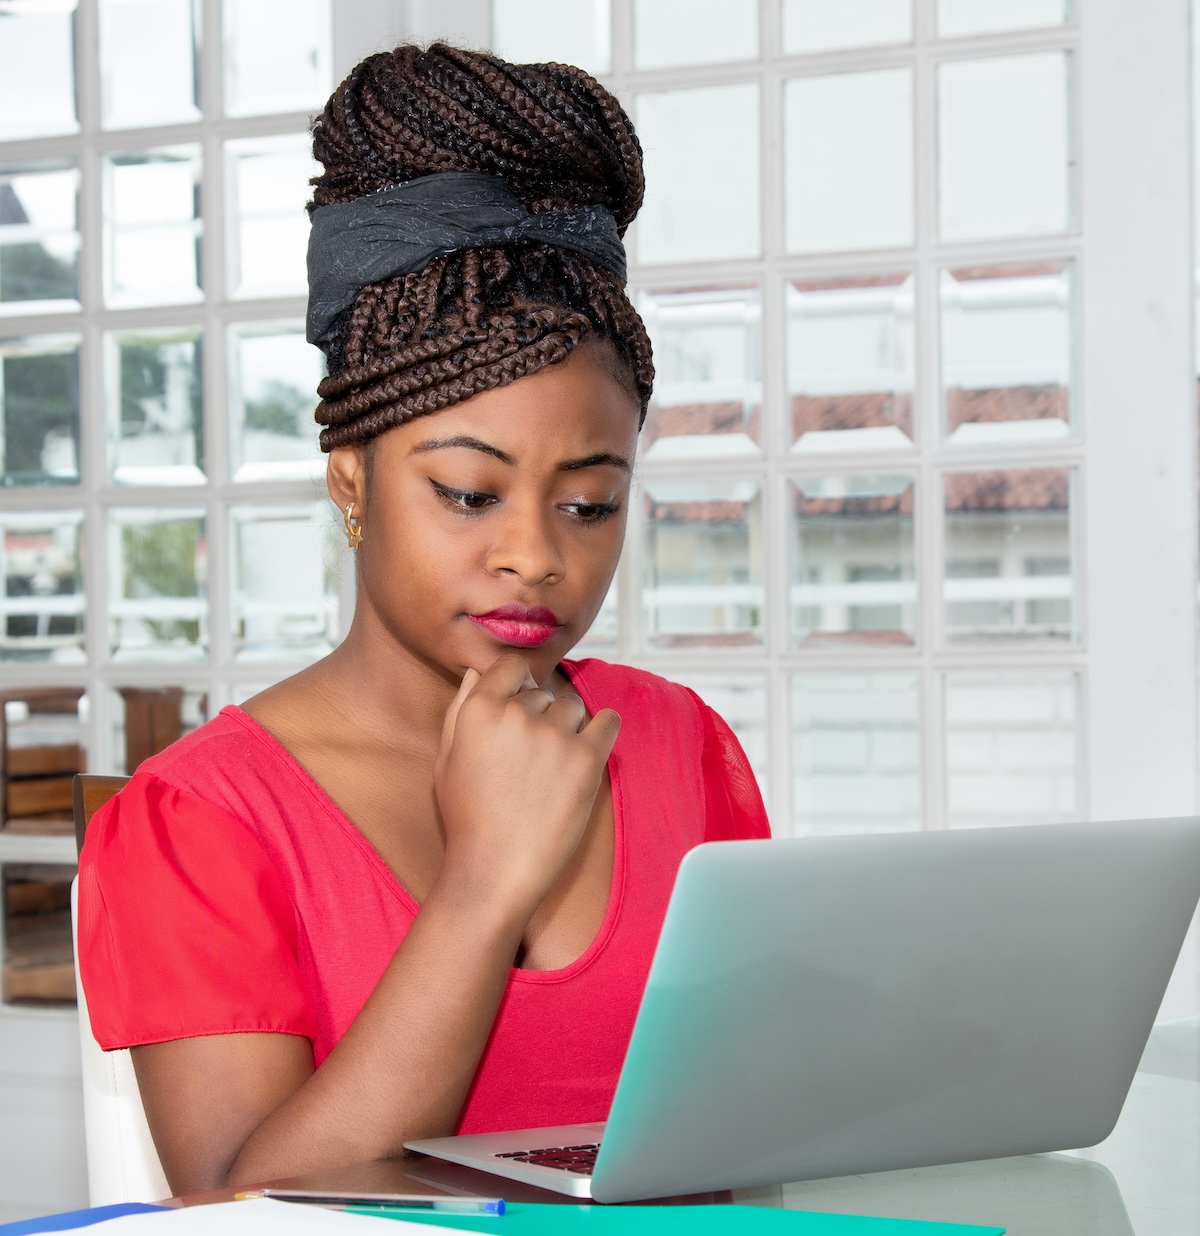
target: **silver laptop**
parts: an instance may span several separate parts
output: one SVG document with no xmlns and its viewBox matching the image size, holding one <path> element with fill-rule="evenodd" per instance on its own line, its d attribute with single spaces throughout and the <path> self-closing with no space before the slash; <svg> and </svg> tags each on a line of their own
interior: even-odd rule
<svg viewBox="0 0 1200 1236">
<path fill-rule="evenodd" d="M 613 1202 L 1080 1147 L 1104 1140 L 1120 1111 L 1200 894 L 1200 819 L 1184 819 L 708 844 L 689 852 L 680 868 L 608 1119 L 598 1123 L 406 1142 L 407 1149 L 564 1193 Z"/>
</svg>

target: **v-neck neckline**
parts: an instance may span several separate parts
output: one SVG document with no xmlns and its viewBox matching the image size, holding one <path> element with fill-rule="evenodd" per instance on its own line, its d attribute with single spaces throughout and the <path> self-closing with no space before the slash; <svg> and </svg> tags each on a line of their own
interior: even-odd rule
<svg viewBox="0 0 1200 1236">
<path fill-rule="evenodd" d="M 230 705 L 221 710 L 267 746 L 353 844 L 415 919 L 421 905 L 370 841 L 284 744 L 244 709 L 236 705 Z M 613 813 L 613 863 L 609 894 L 604 916 L 597 932 L 583 952 L 566 966 L 550 970 L 510 969 L 510 979 L 523 982 L 549 983 L 566 981 L 586 970 L 603 950 L 615 928 L 624 894 L 626 867 L 625 808 L 621 793 L 620 764 L 615 747 L 606 764 L 611 793 Z M 563 660 L 559 667 L 583 701 L 590 718 L 599 709 L 578 663 Z"/>
</svg>

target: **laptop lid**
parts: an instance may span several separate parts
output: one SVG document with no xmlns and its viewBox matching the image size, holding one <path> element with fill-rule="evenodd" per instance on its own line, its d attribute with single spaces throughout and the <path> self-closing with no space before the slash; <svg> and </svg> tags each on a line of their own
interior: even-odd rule
<svg viewBox="0 0 1200 1236">
<path fill-rule="evenodd" d="M 1200 893 L 1200 819 L 1184 819 L 708 844 L 689 853 L 680 869 L 594 1171 L 591 1194 L 603 1202 L 1080 1147 L 1103 1139 L 1116 1121 Z"/>
</svg>

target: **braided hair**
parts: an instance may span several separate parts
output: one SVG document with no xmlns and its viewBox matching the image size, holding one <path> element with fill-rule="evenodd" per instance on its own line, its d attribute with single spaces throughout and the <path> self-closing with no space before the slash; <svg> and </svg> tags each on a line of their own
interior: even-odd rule
<svg viewBox="0 0 1200 1236">
<path fill-rule="evenodd" d="M 557 64 L 514 65 L 490 55 L 436 43 L 424 50 L 410 44 L 365 58 L 340 85 L 313 126 L 314 154 L 325 170 L 315 181 L 312 208 L 351 200 L 397 183 L 440 172 L 479 172 L 502 177 L 519 201 L 533 213 L 599 203 L 611 210 L 622 236 L 641 205 L 644 189 L 641 147 L 624 110 L 607 90 L 580 69 Z M 585 337 L 606 340 L 616 354 L 619 376 L 638 396 L 643 420 L 655 377 L 650 342 L 618 276 L 572 251 L 534 241 L 500 248 L 469 249 L 431 262 L 424 270 L 365 286 L 341 319 L 328 350 L 328 375 L 318 386 L 322 450 L 369 441 L 387 429 L 565 360 Z"/>
</svg>

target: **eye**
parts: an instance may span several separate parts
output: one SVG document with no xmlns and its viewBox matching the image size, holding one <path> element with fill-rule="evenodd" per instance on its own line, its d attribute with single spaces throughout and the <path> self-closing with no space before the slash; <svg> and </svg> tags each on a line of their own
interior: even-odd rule
<svg viewBox="0 0 1200 1236">
<path fill-rule="evenodd" d="M 450 506 L 464 513 L 473 514 L 480 512 L 497 501 L 496 496 L 482 491 L 462 490 L 452 488 L 431 480 L 435 492 Z"/>
<path fill-rule="evenodd" d="M 620 508 L 618 503 L 604 503 L 577 502 L 565 504 L 563 509 L 579 522 L 587 524 L 597 524 L 602 522 L 618 512 Z"/>
</svg>

